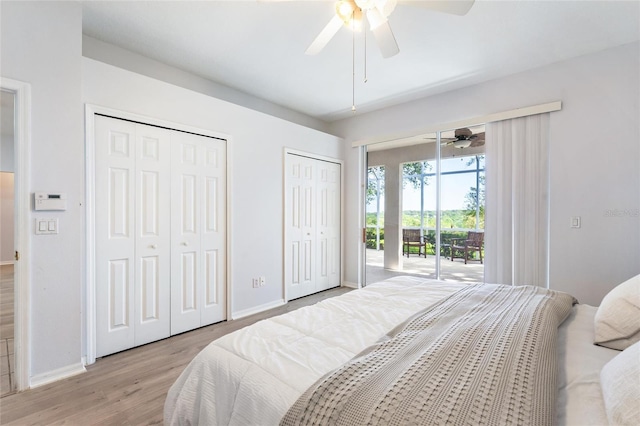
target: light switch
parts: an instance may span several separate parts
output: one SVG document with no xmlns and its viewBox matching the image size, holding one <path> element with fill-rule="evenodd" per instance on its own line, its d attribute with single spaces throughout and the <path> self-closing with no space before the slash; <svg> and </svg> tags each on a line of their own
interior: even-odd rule
<svg viewBox="0 0 640 426">
<path fill-rule="evenodd" d="M 571 218 L 571 228 L 580 228 L 581 226 L 581 217 L 579 216 L 575 216 Z"/>
<path fill-rule="evenodd" d="M 35 233 L 38 235 L 43 235 L 58 234 L 58 219 L 50 219 L 36 218 L 35 221 Z"/>
</svg>

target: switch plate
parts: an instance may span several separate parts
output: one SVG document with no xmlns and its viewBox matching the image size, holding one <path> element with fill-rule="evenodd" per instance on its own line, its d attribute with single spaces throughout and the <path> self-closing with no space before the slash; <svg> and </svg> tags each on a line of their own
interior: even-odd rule
<svg viewBox="0 0 640 426">
<path fill-rule="evenodd" d="M 52 219 L 50 218 L 35 218 L 35 235 L 44 235 L 59 234 L 59 226 L 58 228 L 59 223 L 57 218 Z"/>
<path fill-rule="evenodd" d="M 581 217 L 579 216 L 573 216 L 575 217 L 571 217 L 571 221 L 570 224 L 571 228 L 580 228 L 581 226 Z"/>
</svg>

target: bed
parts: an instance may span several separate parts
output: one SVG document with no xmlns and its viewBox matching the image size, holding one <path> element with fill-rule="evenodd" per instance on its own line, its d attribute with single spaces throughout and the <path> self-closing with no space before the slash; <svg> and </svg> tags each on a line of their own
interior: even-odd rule
<svg viewBox="0 0 640 426">
<path fill-rule="evenodd" d="M 461 304 L 455 309 L 478 310 L 482 318 L 493 316 L 491 308 L 483 313 L 472 298 L 482 290 L 490 299 L 503 294 L 506 286 L 473 285 L 407 277 L 395 277 L 292 312 L 265 320 L 222 337 L 211 343 L 189 364 L 168 392 L 164 414 L 165 424 L 202 424 L 267 425 L 311 423 L 319 416 L 303 402 L 305 394 L 315 404 L 313 409 L 327 412 L 328 408 L 318 405 L 317 399 L 346 401 L 345 392 L 352 392 L 361 399 L 364 391 L 340 388 L 343 384 L 339 375 L 357 368 L 368 369 L 372 358 L 387 360 L 375 350 L 400 351 L 388 346 L 401 335 L 406 339 L 407 329 L 419 324 L 428 324 L 425 330 L 408 334 L 430 333 L 443 317 L 465 318 L 446 304 L 454 299 L 468 299 L 469 307 Z M 500 380 L 510 383 L 516 381 L 539 381 L 532 393 L 541 395 L 523 415 L 530 424 L 587 425 L 603 425 L 609 422 L 600 384 L 600 371 L 621 352 L 594 344 L 594 320 L 598 308 L 574 303 L 570 296 L 561 294 L 562 304 L 549 309 L 558 324 L 532 334 L 550 334 L 550 341 L 516 353 L 537 352 L 529 357 L 540 358 L 542 352 L 549 352 L 527 377 L 516 379 L 525 368 L 518 367 Z M 444 347 L 443 359 L 457 350 L 460 341 L 466 339 L 473 343 L 469 355 L 481 371 L 500 363 L 495 360 L 489 362 L 477 357 L 479 337 L 469 333 L 474 327 L 462 324 L 452 328 L 460 329 L 453 342 L 437 344 Z M 476 415 L 487 416 L 486 424 L 521 423 L 522 418 L 501 418 L 507 410 L 505 405 Z M 460 407 L 453 403 L 445 418 L 429 418 L 424 424 L 454 424 Z M 439 364 L 429 380 L 435 380 L 442 375 L 444 361 L 431 355 L 429 349 L 428 361 L 421 355 L 420 362 Z M 485 383 L 478 382 L 480 391 L 470 392 L 491 399 L 505 399 L 489 390 L 484 392 Z M 497 328 L 496 335 L 510 334 L 517 336 L 530 332 L 516 324 L 510 333 Z M 338 396 L 318 396 L 319 388 L 337 388 Z M 383 370 L 363 388 L 379 386 L 379 376 L 389 376 Z M 548 300 L 547 293 L 531 290 L 528 296 Z M 391 425 L 386 408 L 376 422 Z M 451 383 L 454 392 L 464 393 L 467 384 Z M 429 395 L 434 401 L 434 411 L 449 404 Z M 342 419 L 360 418 L 357 410 L 343 415 Z M 380 401 L 373 401 L 371 411 L 379 411 Z M 316 423 L 335 423 L 329 417 Z M 325 386 L 330 378 L 340 383 Z M 522 394 L 530 391 L 518 389 L 512 392 Z M 454 372 L 455 377 L 464 376 L 463 371 Z M 418 410 L 428 414 L 419 402 Z M 516 411 L 525 403 L 516 402 Z M 406 343 L 404 347 L 410 348 L 416 343 Z M 346 403 L 347 408 L 361 405 Z M 405 401 L 405 395 L 395 400 Z M 394 382 L 393 387 L 404 388 Z"/>
</svg>

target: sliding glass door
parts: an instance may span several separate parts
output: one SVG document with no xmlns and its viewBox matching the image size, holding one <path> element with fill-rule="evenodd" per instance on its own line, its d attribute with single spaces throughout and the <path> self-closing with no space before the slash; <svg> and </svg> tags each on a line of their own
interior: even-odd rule
<svg viewBox="0 0 640 426">
<path fill-rule="evenodd" d="M 460 129 L 419 136 L 412 140 L 405 140 L 391 148 L 368 146 L 368 176 L 366 201 L 367 283 L 398 275 L 413 275 L 451 280 L 482 282 L 484 274 L 484 175 L 485 171 L 484 152 L 484 126 Z"/>
</svg>

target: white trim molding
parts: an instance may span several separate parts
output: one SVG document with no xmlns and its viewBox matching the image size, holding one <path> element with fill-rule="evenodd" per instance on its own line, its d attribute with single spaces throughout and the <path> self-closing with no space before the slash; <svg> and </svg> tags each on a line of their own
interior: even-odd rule
<svg viewBox="0 0 640 426">
<path fill-rule="evenodd" d="M 256 314 L 272 309 L 285 305 L 287 302 L 283 299 L 281 299 L 254 307 L 234 312 L 231 319 L 236 320 L 252 315 Z"/>
<path fill-rule="evenodd" d="M 31 379 L 31 388 L 35 388 L 80 374 L 86 372 L 84 361 L 80 362 L 80 363 L 67 366 L 56 369 L 42 374 L 34 375 Z"/>
<path fill-rule="evenodd" d="M 31 365 L 30 338 L 31 333 L 30 312 L 30 265 L 31 211 L 30 180 L 31 138 L 31 84 L 2 77 L 0 81 L 0 87 L 15 94 L 14 162 L 15 161 L 14 179 L 15 219 L 14 238 L 15 250 L 20 254 L 20 259 L 14 263 L 14 286 L 15 290 L 14 311 L 14 353 L 16 389 L 20 391 L 28 389 Z"/>
<path fill-rule="evenodd" d="M 376 149 L 385 149 L 390 148 L 411 140 L 421 139 L 439 131 L 443 131 L 465 127 L 470 127 L 487 123 L 528 116 L 542 113 L 558 111 L 562 109 L 562 101 L 555 101 L 553 102 L 509 110 L 461 120 L 452 122 L 431 125 L 409 134 L 401 134 L 381 136 L 352 142 L 352 147 L 356 147 L 377 144 Z"/>
</svg>

